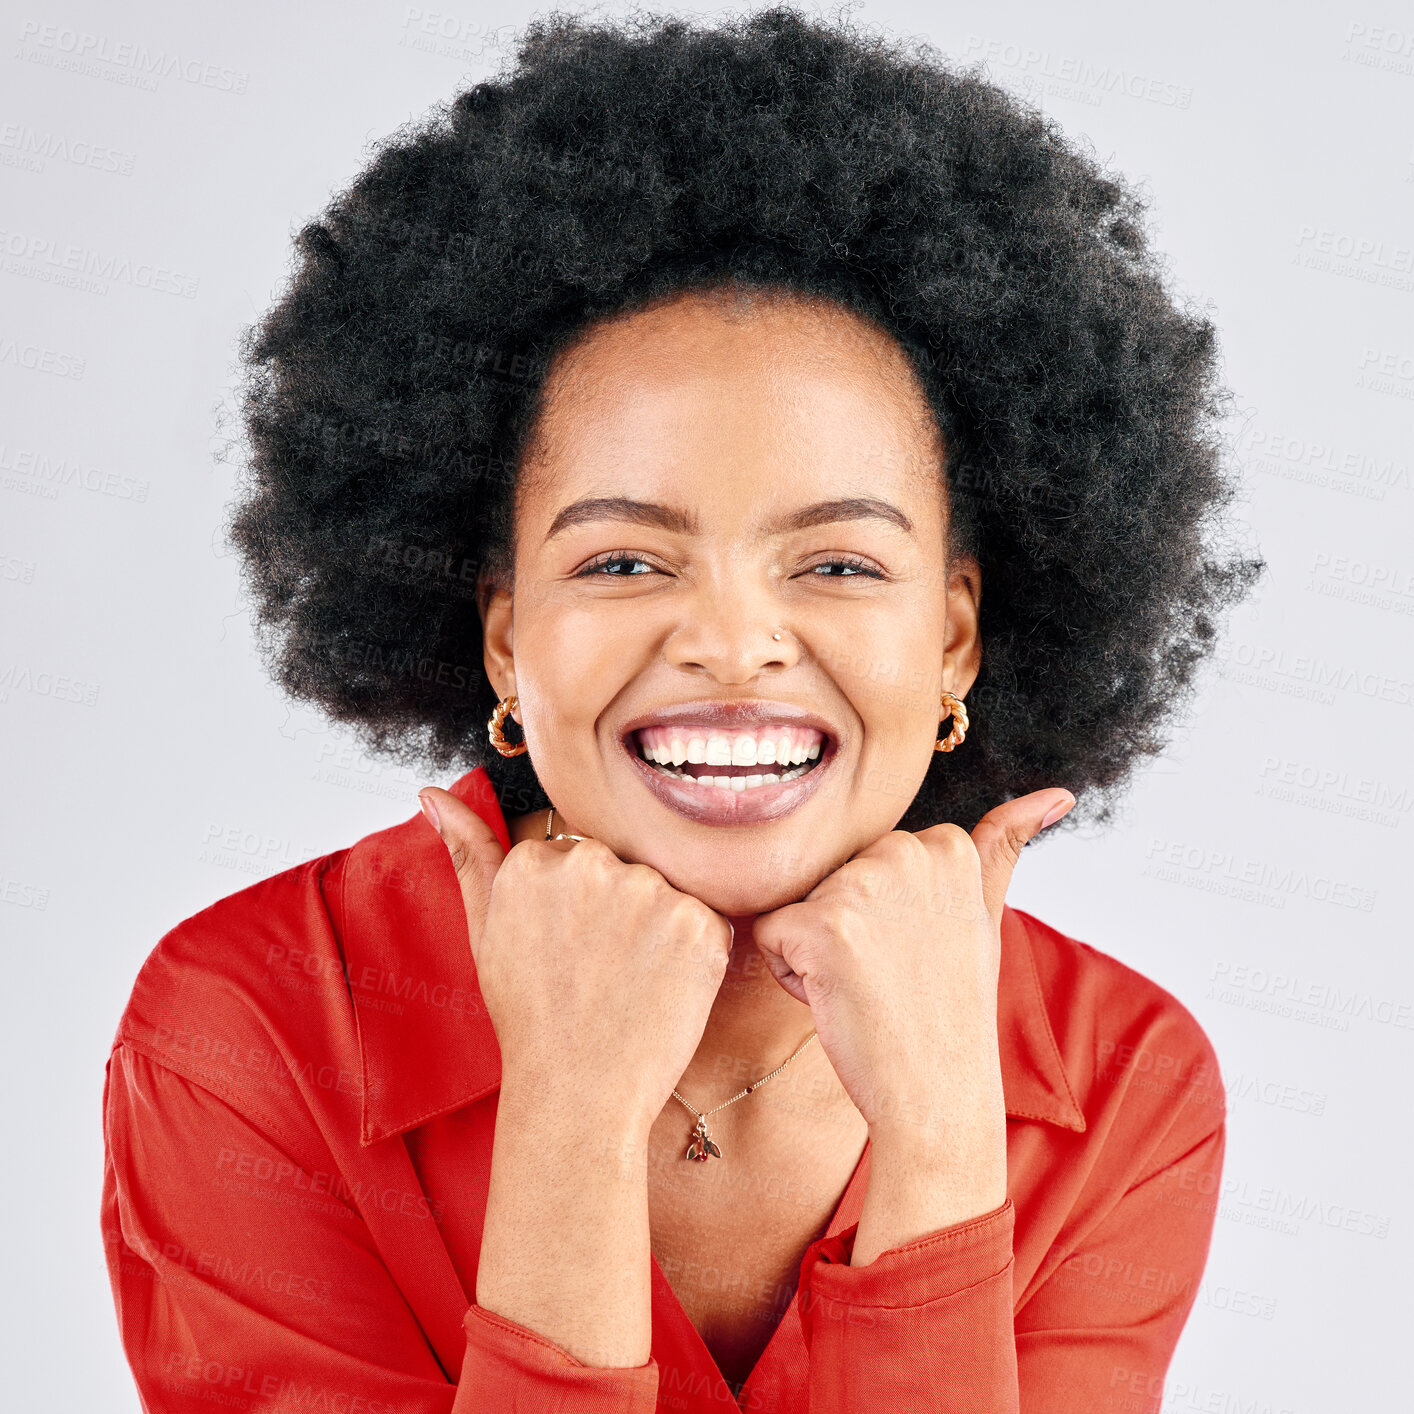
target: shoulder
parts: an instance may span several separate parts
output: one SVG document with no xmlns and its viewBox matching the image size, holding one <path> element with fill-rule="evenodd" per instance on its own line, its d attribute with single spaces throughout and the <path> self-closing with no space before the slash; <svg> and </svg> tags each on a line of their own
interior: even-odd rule
<svg viewBox="0 0 1414 1414">
<path fill-rule="evenodd" d="M 1178 997 L 1142 972 L 1091 944 L 1071 936 L 1025 912 L 1017 910 L 1029 938 L 1048 1017 L 1064 1069 L 1089 1128 L 1106 1140 L 1134 1147 L 1137 1162 L 1149 1173 L 1182 1155 L 1225 1125 L 1226 1094 L 1216 1047 L 1195 1015 Z"/>
<path fill-rule="evenodd" d="M 219 1095 L 245 1113 L 261 1117 L 279 1132 L 291 1132 L 308 1112 L 307 1087 L 356 1097 L 360 1075 L 357 1030 L 335 919 L 348 848 L 303 863 L 230 894 L 175 925 L 160 938 L 142 965 L 117 1026 L 112 1047 L 123 1046 Z"/>
</svg>

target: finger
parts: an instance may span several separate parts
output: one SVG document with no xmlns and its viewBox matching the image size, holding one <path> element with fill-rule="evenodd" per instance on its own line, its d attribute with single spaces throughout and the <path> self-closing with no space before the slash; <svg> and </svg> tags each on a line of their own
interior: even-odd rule
<svg viewBox="0 0 1414 1414">
<path fill-rule="evenodd" d="M 1025 844 L 1044 828 L 1062 817 L 1075 803 L 1075 796 L 1061 788 L 1053 788 L 1029 794 L 1004 803 L 985 814 L 970 834 L 980 859 L 983 895 L 989 915 L 999 924 L 1016 863 Z"/>
<path fill-rule="evenodd" d="M 424 813 L 448 849 L 466 907 L 469 932 L 474 954 L 484 926 L 492 885 L 505 855 L 493 829 L 484 819 L 457 797 L 439 787 L 425 787 L 418 795 Z"/>
<path fill-rule="evenodd" d="M 791 911 L 803 905 L 787 905 L 766 915 L 758 916 L 753 925 L 753 938 L 767 968 L 780 986 L 794 998 L 810 1005 L 805 979 L 809 971 L 808 940 Z"/>
<path fill-rule="evenodd" d="M 761 954 L 768 970 L 783 990 L 800 1002 L 809 1005 L 809 998 L 805 988 L 803 979 L 786 965 L 776 956 L 762 949 Z"/>
</svg>

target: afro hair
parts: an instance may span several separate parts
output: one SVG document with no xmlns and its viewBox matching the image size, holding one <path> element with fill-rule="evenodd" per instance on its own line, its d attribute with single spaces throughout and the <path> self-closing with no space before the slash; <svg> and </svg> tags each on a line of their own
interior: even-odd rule
<svg viewBox="0 0 1414 1414">
<path fill-rule="evenodd" d="M 974 70 L 952 67 L 926 43 L 888 40 L 779 6 L 706 26 L 663 15 L 592 21 L 556 11 L 527 25 L 506 68 L 380 143 L 355 181 L 300 233 L 289 288 L 242 340 L 242 407 L 250 457 L 228 529 L 254 600 L 261 653 L 281 687 L 357 730 L 371 752 L 433 769 L 486 767 L 508 814 L 548 805 L 528 756 L 501 758 L 486 740 L 496 696 L 484 674 L 475 580 L 513 564 L 515 480 L 550 361 L 595 322 L 683 290 L 725 283 L 834 301 L 888 329 L 914 366 L 943 436 L 953 550 L 976 555 L 982 571 L 981 671 L 967 699 L 973 722 L 964 748 L 935 758 L 899 828 L 950 821 L 970 830 L 985 811 L 1014 796 L 1061 783 L 1078 798 L 1067 820 L 1109 821 L 1137 762 L 1158 752 L 1229 607 L 1266 567 L 1220 541 L 1221 513 L 1237 492 L 1224 471 L 1215 329 L 1166 291 L 1160 258 L 1147 247 L 1141 199 L 1036 112 Z"/>
</svg>

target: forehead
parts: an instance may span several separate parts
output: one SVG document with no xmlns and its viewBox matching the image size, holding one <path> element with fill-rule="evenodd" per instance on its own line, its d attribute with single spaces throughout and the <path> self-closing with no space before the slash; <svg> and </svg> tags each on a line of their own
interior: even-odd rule
<svg viewBox="0 0 1414 1414">
<path fill-rule="evenodd" d="M 535 435 L 524 458 L 523 512 L 553 514 L 555 505 L 588 493 L 691 497 L 695 492 L 734 487 L 764 501 L 819 492 L 936 491 L 942 474 L 943 446 L 932 411 L 907 355 L 885 330 L 839 305 L 800 297 L 689 293 L 592 327 L 557 357 L 548 370 Z"/>
</svg>

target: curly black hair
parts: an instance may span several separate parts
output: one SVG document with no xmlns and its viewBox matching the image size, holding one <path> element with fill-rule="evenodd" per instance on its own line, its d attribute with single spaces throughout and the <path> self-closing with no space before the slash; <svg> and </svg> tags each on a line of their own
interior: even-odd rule
<svg viewBox="0 0 1414 1414">
<path fill-rule="evenodd" d="M 495 695 L 484 675 L 475 578 L 513 564 L 515 478 L 551 360 L 596 321 L 693 288 L 729 285 L 835 301 L 889 330 L 915 367 L 944 437 L 952 546 L 980 560 L 982 657 L 965 747 L 934 762 L 900 829 L 951 821 L 967 829 L 1003 799 L 1061 783 L 1078 798 L 1067 820 L 1107 821 L 1139 758 L 1159 753 L 1226 610 L 1266 567 L 1218 541 L 1221 509 L 1233 498 L 1219 425 L 1230 396 L 1217 382 L 1214 327 L 1170 294 L 1141 224 L 1144 201 L 1037 113 L 974 70 L 951 66 L 926 42 L 890 40 L 778 6 L 704 27 L 669 15 L 593 21 L 556 11 L 527 25 L 506 68 L 381 143 L 351 186 L 300 232 L 290 287 L 241 342 L 249 468 L 228 529 L 253 593 L 262 654 L 281 687 L 349 724 L 373 753 L 433 768 L 485 766 L 509 812 L 548 805 L 528 757 L 501 758 L 486 740 Z"/>
</svg>

